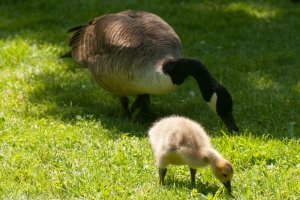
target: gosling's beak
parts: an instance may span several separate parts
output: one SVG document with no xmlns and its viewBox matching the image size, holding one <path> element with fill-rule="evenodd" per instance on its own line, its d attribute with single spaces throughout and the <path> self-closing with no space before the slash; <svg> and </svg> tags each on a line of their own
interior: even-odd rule
<svg viewBox="0 0 300 200">
<path fill-rule="evenodd" d="M 239 129 L 238 128 L 236 124 L 233 116 L 231 112 L 226 115 L 225 116 L 221 116 L 221 118 L 224 123 L 229 131 L 231 132 L 235 131 L 233 132 L 238 132 Z"/>
<path fill-rule="evenodd" d="M 228 181 L 224 183 L 223 183 L 225 187 L 228 191 L 230 194 L 232 190 L 231 189 L 231 183 L 232 182 Z"/>
</svg>

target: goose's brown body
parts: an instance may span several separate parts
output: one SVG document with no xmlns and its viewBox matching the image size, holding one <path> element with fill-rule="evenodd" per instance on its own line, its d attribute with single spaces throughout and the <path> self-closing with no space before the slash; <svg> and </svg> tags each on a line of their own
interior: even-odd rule
<svg viewBox="0 0 300 200">
<path fill-rule="evenodd" d="M 82 26 L 71 29 L 74 33 L 70 41 L 70 45 L 72 49 L 71 53 L 76 62 L 90 69 L 93 76 L 100 86 L 109 91 L 117 95 L 126 96 L 144 94 L 165 94 L 174 91 L 177 87 L 171 80 L 170 76 L 163 73 L 162 68 L 163 63 L 169 60 L 176 60 L 182 57 L 182 46 L 179 38 L 172 28 L 163 20 L 159 17 L 150 13 L 139 11 L 125 11 L 118 13 L 105 15 L 94 19 L 86 26 Z"/>
<path fill-rule="evenodd" d="M 197 82 L 203 98 L 221 118 L 229 130 L 237 131 L 238 129 L 232 114 L 232 99 L 230 94 L 227 89 L 215 80 L 204 65 L 199 60 L 188 58 L 182 58 L 182 45 L 180 39 L 171 26 L 158 16 L 149 12 L 127 10 L 119 13 L 103 15 L 90 21 L 88 25 L 75 27 L 69 30 L 69 32 L 74 32 L 70 40 L 71 51 L 62 57 L 72 56 L 75 61 L 81 65 L 88 68 L 94 78 L 101 87 L 114 94 L 119 96 L 120 102 L 127 116 L 132 117 L 133 113 L 138 109 L 145 114 L 149 113 L 150 97 L 151 94 L 166 94 L 174 91 L 184 82 L 187 77 L 192 76 Z M 129 108 L 129 96 L 137 96 L 135 100 Z"/>
</svg>

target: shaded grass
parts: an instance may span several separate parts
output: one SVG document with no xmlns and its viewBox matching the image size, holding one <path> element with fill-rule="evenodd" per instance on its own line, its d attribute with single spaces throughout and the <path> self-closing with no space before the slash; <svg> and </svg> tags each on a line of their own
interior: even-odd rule
<svg viewBox="0 0 300 200">
<path fill-rule="evenodd" d="M 282 1 L 180 1 L 149 2 L 145 1 L 77 1 L 71 3 L 67 1 L 9 1 L 5 0 L 0 2 L 0 76 L 0 197 L 16 199 L 63 199 L 76 198 L 99 199 L 169 199 L 173 198 L 184 199 L 222 199 L 231 198 L 223 189 L 208 169 L 200 169 L 197 178 L 197 185 L 193 188 L 189 182 L 189 172 L 187 167 L 170 167 L 166 179 L 167 187 L 160 187 L 157 183 L 157 171 L 146 135 L 150 123 L 140 124 L 124 119 L 121 107 L 117 99 L 97 86 L 90 76 L 88 71 L 77 68 L 72 61 L 57 58 L 67 50 L 67 35 L 65 31 L 70 27 L 85 23 L 89 19 L 102 14 L 128 9 L 147 10 L 158 14 L 171 24 L 182 39 L 185 55 L 201 59 L 216 78 L 229 88 L 234 99 L 234 113 L 241 131 L 237 134 L 226 133 L 222 124 L 203 102 L 194 80 L 190 79 L 175 93 L 169 95 L 152 97 L 153 111 L 160 117 L 174 113 L 190 117 L 202 123 L 213 138 L 213 143 L 234 165 L 233 196 L 238 199 L 296 199 L 300 194 L 299 176 L 300 152 L 299 136 L 300 58 L 300 21 L 300 6 Z"/>
</svg>

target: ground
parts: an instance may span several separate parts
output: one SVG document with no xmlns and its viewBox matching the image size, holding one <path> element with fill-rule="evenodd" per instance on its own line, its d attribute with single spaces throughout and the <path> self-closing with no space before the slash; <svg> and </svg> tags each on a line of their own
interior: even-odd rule
<svg viewBox="0 0 300 200">
<path fill-rule="evenodd" d="M 185 56 L 201 60 L 216 79 L 226 86 L 232 95 L 234 103 L 234 112 L 240 133 L 229 133 L 215 114 L 211 112 L 203 100 L 194 80 L 190 78 L 177 92 L 163 96 L 152 96 L 152 109 L 158 117 L 174 114 L 182 115 L 200 122 L 211 136 L 213 145 L 229 160 L 233 163 L 235 173 L 232 184 L 234 199 L 297 199 L 300 195 L 300 124 L 300 78 L 300 4 L 277 0 L 264 1 L 260 0 L 234 1 L 224 0 L 208 1 L 181 1 L 177 0 L 155 1 L 102 1 L 92 0 L 88 1 L 2 0 L 0 4 L 0 148 L 0 198 L 5 199 L 143 199 L 228 199 L 232 198 L 212 174 L 210 169 L 200 169 L 196 177 L 196 187 L 190 184 L 188 167 L 170 167 L 166 179 L 166 186 L 162 187 L 158 183 L 158 174 L 147 136 L 147 131 L 152 122 L 138 123 L 125 119 L 117 98 L 97 86 L 87 70 L 80 68 L 69 59 L 62 59 L 58 57 L 68 51 L 68 36 L 66 32 L 69 28 L 86 23 L 89 19 L 104 14 L 130 9 L 146 10 L 161 16 L 173 27 L 182 40 Z"/>
</svg>

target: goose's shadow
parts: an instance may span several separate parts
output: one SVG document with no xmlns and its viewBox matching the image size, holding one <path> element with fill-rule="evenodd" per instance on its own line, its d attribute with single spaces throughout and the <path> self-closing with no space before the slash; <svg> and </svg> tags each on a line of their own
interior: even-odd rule
<svg viewBox="0 0 300 200">
<path fill-rule="evenodd" d="M 27 79 L 28 84 L 36 86 L 28 94 L 30 103 L 27 110 L 27 114 L 41 118 L 46 118 L 50 116 L 66 123 L 72 123 L 80 118 L 84 118 L 86 121 L 91 120 L 99 122 L 103 127 L 116 132 L 124 132 L 139 136 L 145 135 L 146 128 L 143 124 L 134 122 L 125 116 L 117 98 L 113 97 L 110 93 L 104 91 L 92 80 L 87 71 L 81 69 L 76 71 L 75 73 L 67 69 L 65 70 L 50 72 L 43 72 Z M 134 132 L 132 131 L 134 127 Z"/>
<path fill-rule="evenodd" d="M 27 79 L 28 84 L 36 86 L 28 94 L 30 103 L 26 112 L 31 115 L 42 118 L 51 116 L 65 122 L 70 123 L 79 118 L 84 118 L 87 120 L 95 120 L 100 122 L 106 128 L 111 130 L 115 129 L 120 132 L 132 133 L 137 136 L 145 136 L 148 128 L 154 121 L 165 116 L 175 114 L 188 116 L 193 118 L 197 118 L 201 109 L 201 105 L 197 109 L 194 104 L 201 104 L 198 99 L 189 99 L 187 104 L 180 96 L 184 96 L 184 90 L 162 97 L 154 96 L 151 99 L 151 108 L 150 110 L 153 114 L 151 118 L 144 120 L 139 120 L 139 115 L 134 119 L 128 119 L 125 114 L 123 109 L 120 104 L 118 97 L 112 95 L 101 88 L 96 83 L 91 77 L 88 71 L 83 69 L 71 68 L 67 67 L 58 71 L 42 72 Z M 179 102 L 175 107 L 171 104 L 174 104 L 174 98 Z M 131 102 L 135 99 L 132 96 Z"/>
</svg>

